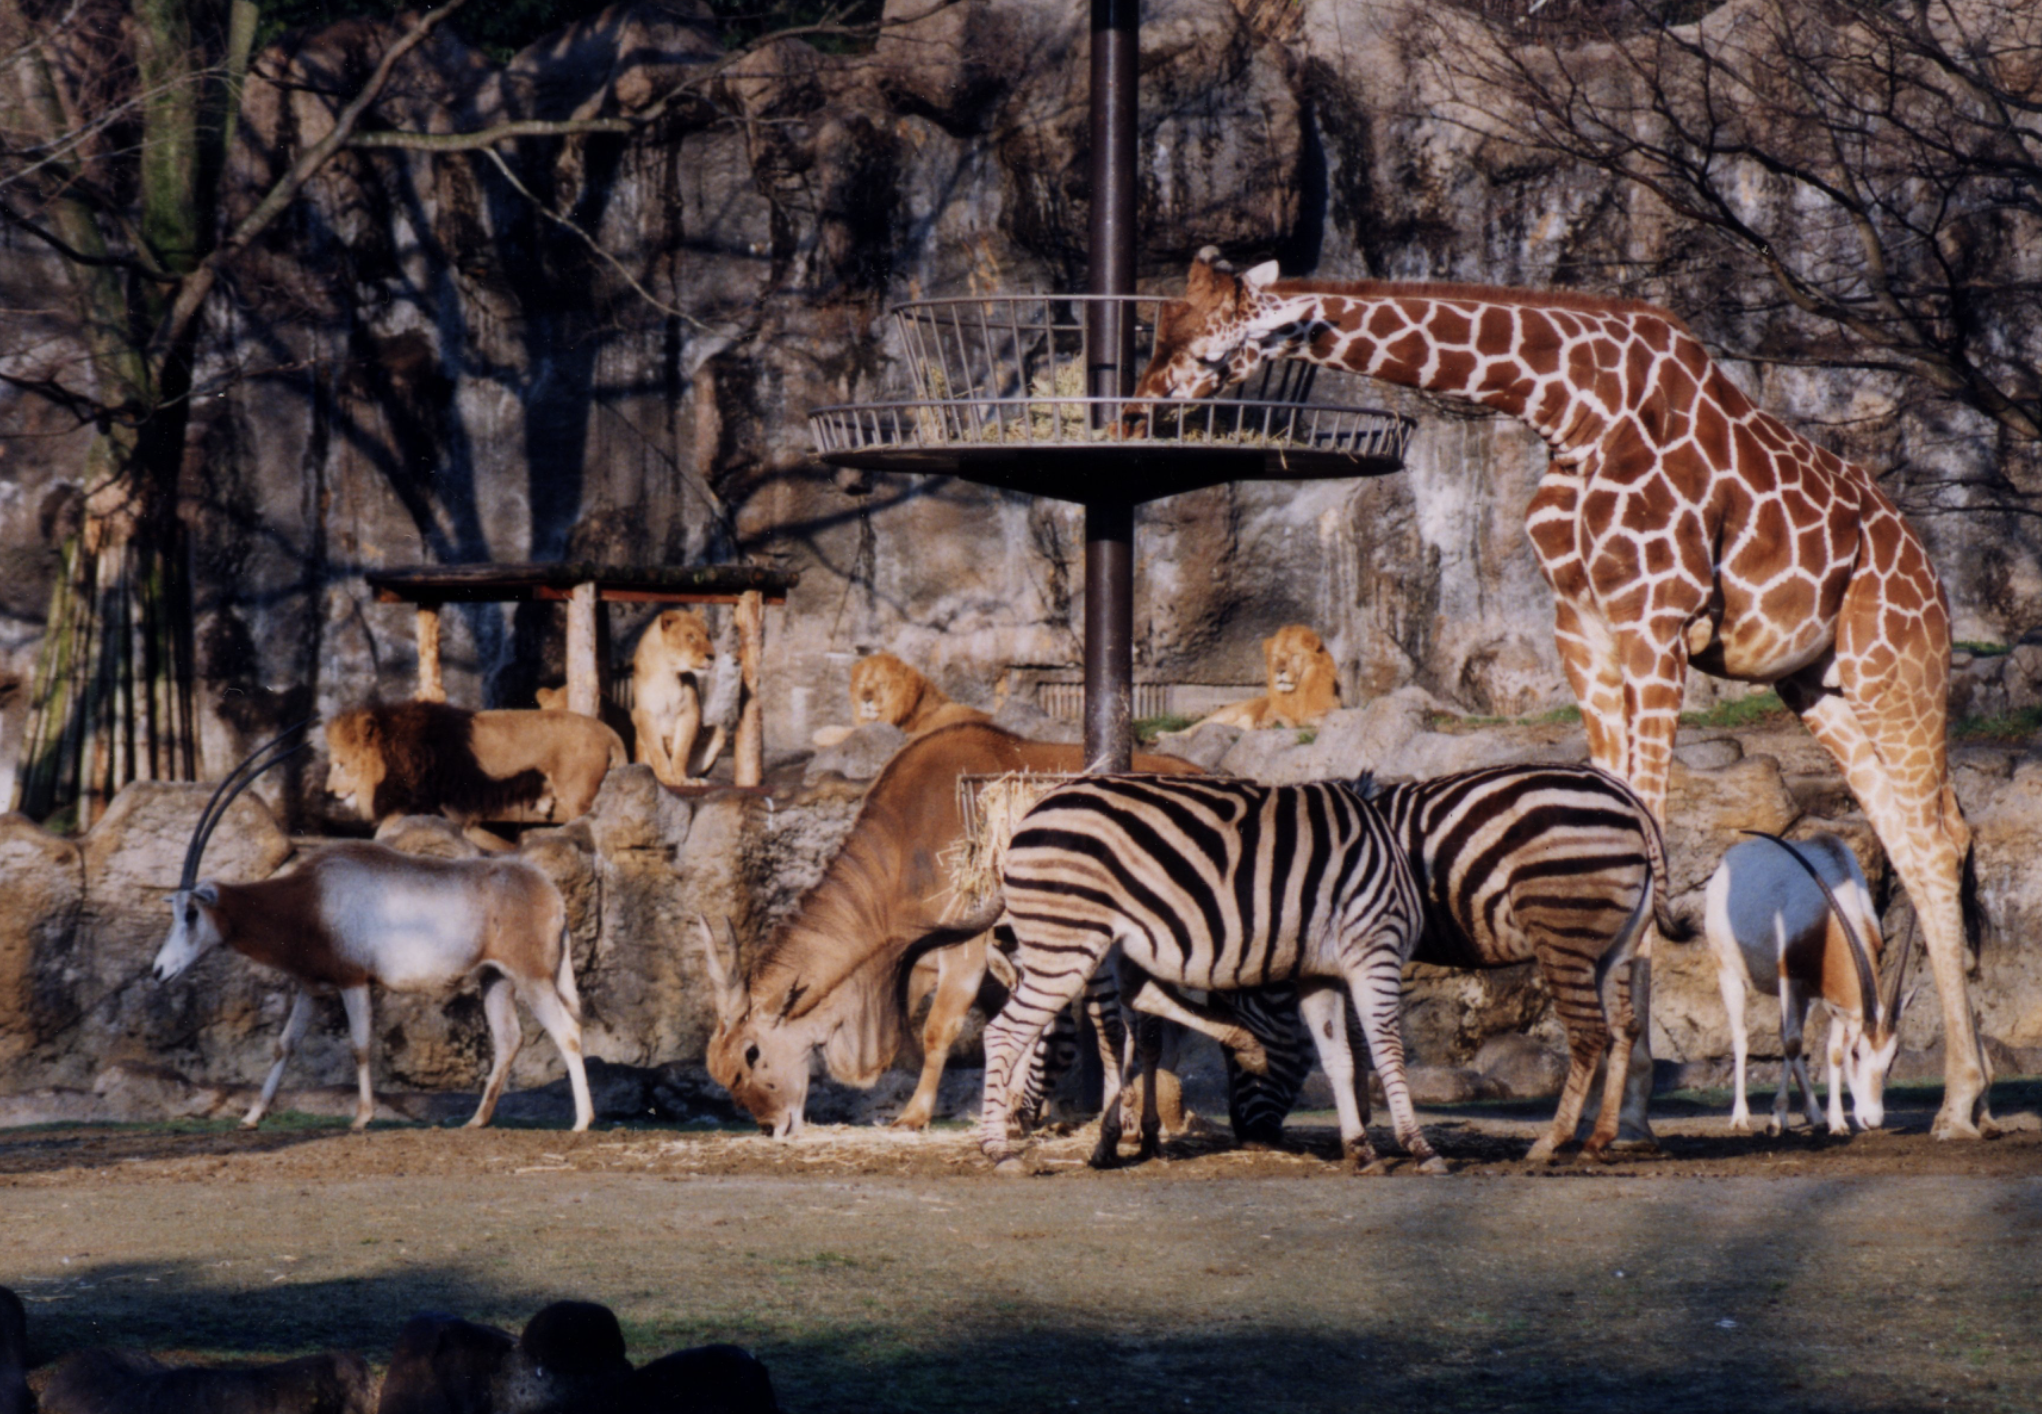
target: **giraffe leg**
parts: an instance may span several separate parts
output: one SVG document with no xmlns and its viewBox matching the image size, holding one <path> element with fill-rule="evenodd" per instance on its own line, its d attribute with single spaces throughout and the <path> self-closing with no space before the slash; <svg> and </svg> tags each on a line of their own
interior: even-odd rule
<svg viewBox="0 0 2042 1414">
<path fill-rule="evenodd" d="M 1968 995 L 1961 899 L 1961 870 L 1971 837 L 1944 778 L 1941 734 L 1945 729 L 1942 713 L 1910 700 L 1904 684 L 1862 684 L 1849 696 L 1825 690 L 1804 675 L 1778 684 L 1783 698 L 1838 761 L 1852 791 L 1865 810 L 1916 908 L 1941 1006 L 1945 1043 L 1945 1097 L 1932 1129 L 1937 1138 L 1974 1138 L 1993 1133 L 1986 1092 L 1989 1076 Z M 1925 741 L 1924 716 L 1931 717 L 1935 741 Z"/>
</svg>

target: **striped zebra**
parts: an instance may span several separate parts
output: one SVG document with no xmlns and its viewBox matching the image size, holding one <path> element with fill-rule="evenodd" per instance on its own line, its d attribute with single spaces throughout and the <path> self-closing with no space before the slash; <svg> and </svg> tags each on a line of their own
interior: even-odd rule
<svg viewBox="0 0 2042 1414">
<path fill-rule="evenodd" d="M 1667 912 L 1663 840 L 1653 817 L 1626 784 L 1588 766 L 1501 766 L 1416 782 L 1368 787 L 1369 798 L 1388 819 L 1407 857 L 1424 900 L 1424 930 L 1412 960 L 1452 968 L 1494 968 L 1536 960 L 1569 1039 L 1570 1070 L 1553 1126 L 1530 1151 L 1532 1161 L 1548 1160 L 1572 1138 L 1597 1064 L 1608 1055 L 1603 1105 L 1583 1155 L 1598 1156 L 1615 1136 L 1631 1046 L 1642 1022 L 1631 1008 L 1632 970 L 1650 965 L 1635 954 L 1650 921 L 1674 941 L 1690 932 Z M 1263 1074 L 1233 1077 L 1232 1108 L 1265 1130 L 1294 1103 L 1296 1062 L 1286 1061 Z"/>
<path fill-rule="evenodd" d="M 1081 993 L 1117 943 L 1123 1003 L 1216 1034 L 1230 1032 L 1251 1071 L 1267 1060 L 1261 1045 L 1239 1024 L 1191 1002 L 1178 988 L 1230 992 L 1282 982 L 1301 984 L 1301 1008 L 1336 1094 L 1344 1150 L 1369 1168 L 1377 1166 L 1353 1094 L 1340 988 L 1352 996 L 1381 1075 L 1398 1139 L 1429 1173 L 1446 1170 L 1418 1127 L 1405 1080 L 1398 1020 L 1402 969 L 1418 939 L 1423 910 L 1415 881 L 1384 819 L 1352 781 L 1280 786 L 1204 778 L 1117 776 L 1078 781 L 1049 793 L 1025 816 L 1010 845 L 1004 876 L 1005 914 L 1016 936 L 1017 987 L 985 1033 L 986 1071 L 979 1144 L 996 1163 L 1015 1157 L 1007 1121 L 1018 1070 L 1055 1012 Z M 1109 1091 L 1095 1163 L 1112 1163 L 1120 1123 L 1116 1084 Z M 1153 1116 L 1144 1107 L 1143 1148 L 1154 1151 Z"/>
</svg>

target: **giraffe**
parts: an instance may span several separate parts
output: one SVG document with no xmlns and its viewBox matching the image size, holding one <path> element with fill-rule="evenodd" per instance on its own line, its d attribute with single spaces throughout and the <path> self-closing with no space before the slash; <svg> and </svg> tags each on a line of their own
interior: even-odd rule
<svg viewBox="0 0 2042 1414">
<path fill-rule="evenodd" d="M 1137 383 L 1125 430 L 1139 436 L 1156 400 L 1205 398 L 1245 378 L 1266 357 L 1301 359 L 1483 405 L 1529 423 L 1552 451 L 1529 507 L 1526 530 L 1556 599 L 1556 647 L 1582 712 L 1593 762 L 1629 782 L 1663 822 L 1673 742 L 1688 669 L 1773 687 L 1841 766 L 1917 909 L 1943 1011 L 1946 1090 L 1933 1130 L 1940 1139 L 1990 1134 L 1989 1073 L 1968 1000 L 1960 877 L 1971 839 L 1949 780 L 1946 724 L 1951 627 L 1946 597 L 1921 541 L 1865 469 L 1816 446 L 1750 402 L 1678 319 L 1642 301 L 1455 284 L 1281 280 L 1274 261 L 1237 275 L 1210 246 L 1192 263 L 1185 298 L 1160 310 L 1153 357 Z"/>
</svg>

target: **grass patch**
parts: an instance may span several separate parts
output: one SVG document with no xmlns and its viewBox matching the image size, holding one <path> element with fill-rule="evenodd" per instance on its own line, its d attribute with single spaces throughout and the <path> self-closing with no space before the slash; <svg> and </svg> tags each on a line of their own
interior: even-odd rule
<svg viewBox="0 0 2042 1414">
<path fill-rule="evenodd" d="M 2000 643 L 1966 640 L 1960 640 L 1953 643 L 1953 650 L 1968 653 L 1976 657 L 1995 657 L 2009 655 L 2013 649 L 2011 645 Z"/>
<path fill-rule="evenodd" d="M 1774 690 L 1766 690 L 1740 699 L 1720 702 L 1706 711 L 1683 713 L 1679 719 L 1682 726 L 1701 728 L 1735 728 L 1756 726 L 1792 715 Z"/>
<path fill-rule="evenodd" d="M 1583 719 L 1578 705 L 1569 704 L 1542 712 L 1519 717 L 1489 716 L 1478 715 L 1464 716 L 1445 711 L 1428 712 L 1424 719 L 1428 729 L 1451 732 L 1464 731 L 1497 726 L 1541 726 L 1578 724 Z"/>
<path fill-rule="evenodd" d="M 1951 736 L 1956 741 L 2022 741 L 2042 730 L 2042 707 L 2029 707 L 1989 717 L 1966 718 L 1952 725 Z"/>
<path fill-rule="evenodd" d="M 1179 714 L 1163 714 L 1136 720 L 1134 724 L 1134 733 L 1137 741 L 1143 745 L 1152 745 L 1162 734 L 1183 731 L 1196 724 L 1203 718 Z"/>
</svg>

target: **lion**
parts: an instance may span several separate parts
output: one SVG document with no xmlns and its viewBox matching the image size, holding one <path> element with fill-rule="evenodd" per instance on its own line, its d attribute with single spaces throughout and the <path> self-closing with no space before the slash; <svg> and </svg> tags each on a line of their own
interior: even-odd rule
<svg viewBox="0 0 2042 1414">
<path fill-rule="evenodd" d="M 568 712 L 520 710 L 471 711 L 441 702 L 414 702 L 353 708 L 331 719 L 325 728 L 330 760 L 327 788 L 377 825 L 396 815 L 441 813 L 464 824 L 529 812 L 566 822 L 588 812 L 609 769 L 628 760 L 621 737 L 596 719 Z"/>
<path fill-rule="evenodd" d="M 702 615 L 687 610 L 666 610 L 644 632 L 633 656 L 633 723 L 638 761 L 651 767 L 656 777 L 666 785 L 682 785 L 701 779 L 722 750 L 726 738 L 722 725 L 712 725 L 703 733 L 703 707 L 707 672 L 714 660 L 714 645 Z"/>
<path fill-rule="evenodd" d="M 881 652 L 864 657 L 853 667 L 849 683 L 854 727 L 823 727 L 812 736 L 817 747 L 835 746 L 858 728 L 882 722 L 900 727 L 911 739 L 957 724 L 991 722 L 990 714 L 955 702 L 915 669 L 892 654 Z"/>
<path fill-rule="evenodd" d="M 1219 708 L 1177 736 L 1210 724 L 1231 725 L 1249 729 L 1272 727 L 1301 728 L 1315 726 L 1339 703 L 1336 663 L 1317 632 L 1305 625 L 1295 624 L 1283 627 L 1262 642 L 1266 665 L 1266 695 Z"/>
</svg>

